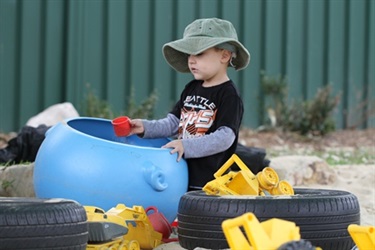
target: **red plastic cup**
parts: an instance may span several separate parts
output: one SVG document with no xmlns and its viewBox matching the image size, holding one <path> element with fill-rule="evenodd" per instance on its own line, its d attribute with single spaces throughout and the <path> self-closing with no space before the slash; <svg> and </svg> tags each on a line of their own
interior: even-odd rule
<svg viewBox="0 0 375 250">
<path fill-rule="evenodd" d="M 131 125 L 128 117 L 126 116 L 121 116 L 112 120 L 112 124 L 114 129 L 115 134 L 120 137 L 123 136 L 128 136 L 131 130 Z"/>
</svg>

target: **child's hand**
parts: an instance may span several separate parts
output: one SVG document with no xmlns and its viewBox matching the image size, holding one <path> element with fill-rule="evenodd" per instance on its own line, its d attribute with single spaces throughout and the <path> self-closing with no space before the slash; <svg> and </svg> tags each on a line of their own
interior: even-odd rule
<svg viewBox="0 0 375 250">
<path fill-rule="evenodd" d="M 174 148 L 169 152 L 172 154 L 176 153 L 177 151 L 178 155 L 177 161 L 178 163 L 181 159 L 184 153 L 184 149 L 183 144 L 181 141 L 182 140 L 175 140 L 168 143 L 161 147 L 164 148 Z"/>
<path fill-rule="evenodd" d="M 130 119 L 130 121 L 129 121 L 131 125 L 131 126 L 130 134 L 143 134 L 144 132 L 144 128 L 143 123 L 141 119 L 133 119 L 135 120 Z"/>
</svg>

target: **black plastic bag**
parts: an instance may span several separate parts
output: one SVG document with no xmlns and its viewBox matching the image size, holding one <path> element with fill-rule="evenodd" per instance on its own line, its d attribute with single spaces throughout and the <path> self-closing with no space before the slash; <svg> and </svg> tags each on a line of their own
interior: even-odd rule
<svg viewBox="0 0 375 250">
<path fill-rule="evenodd" d="M 266 156 L 266 150 L 262 148 L 252 147 L 247 147 L 239 143 L 237 146 L 235 153 L 253 173 L 254 174 L 256 174 L 264 169 L 264 168 L 269 166 L 270 162 L 270 161 L 265 158 Z M 240 170 L 236 163 L 231 166 L 231 170 L 235 171 L 239 171 Z"/>
<path fill-rule="evenodd" d="M 21 130 L 16 137 L 8 141 L 8 144 L 6 148 L 0 150 L 0 163 L 15 163 L 15 164 L 23 162 L 34 162 L 38 151 L 40 146 L 45 138 L 45 133 L 50 128 L 44 125 L 41 125 L 36 128 L 29 126 L 24 126 Z"/>
</svg>

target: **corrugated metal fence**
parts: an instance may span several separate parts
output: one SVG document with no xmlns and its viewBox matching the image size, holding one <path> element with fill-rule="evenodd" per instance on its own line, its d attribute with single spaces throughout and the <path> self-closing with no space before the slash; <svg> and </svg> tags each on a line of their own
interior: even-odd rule
<svg viewBox="0 0 375 250">
<path fill-rule="evenodd" d="M 265 70 L 267 75 L 284 75 L 288 77 L 288 96 L 292 99 L 308 99 L 313 97 L 319 88 L 331 83 L 335 94 L 343 94 L 335 117 L 337 128 L 356 127 L 374 127 L 374 117 L 367 119 L 374 108 L 367 104 L 374 102 L 375 82 L 374 72 L 375 66 L 375 1 L 369 0 L 161 0 L 0 0 L 0 130 L 5 131 L 17 130 L 32 116 L 53 104 L 66 101 L 72 102 L 80 112 L 88 83 L 100 98 L 107 100 L 116 111 L 124 110 L 132 89 L 138 102 L 146 99 L 156 89 L 159 99 L 155 108 L 155 118 L 166 114 L 191 76 L 174 72 L 165 62 L 160 50 L 164 43 L 181 38 L 185 26 L 198 17 L 217 17 L 230 20 L 236 28 L 240 39 L 252 55 L 250 67 L 240 72 L 231 71 L 230 75 L 240 88 L 245 104 L 244 126 L 255 128 L 262 123 L 264 116 L 263 95 L 260 83 L 260 71 Z"/>
</svg>

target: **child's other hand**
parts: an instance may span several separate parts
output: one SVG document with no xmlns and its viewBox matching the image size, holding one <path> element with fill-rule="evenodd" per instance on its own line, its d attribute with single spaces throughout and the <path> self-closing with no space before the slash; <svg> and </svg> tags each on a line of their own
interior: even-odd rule
<svg viewBox="0 0 375 250">
<path fill-rule="evenodd" d="M 173 149 L 169 152 L 172 154 L 176 153 L 177 151 L 178 155 L 177 161 L 178 163 L 181 159 L 184 153 L 184 149 L 183 144 L 181 140 L 175 140 L 168 143 L 161 147 L 164 148 L 171 148 Z"/>
<path fill-rule="evenodd" d="M 130 119 L 130 120 L 131 127 L 130 134 L 143 134 L 144 132 L 144 128 L 143 123 L 141 119 Z"/>
</svg>

